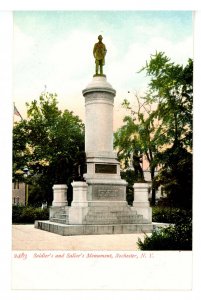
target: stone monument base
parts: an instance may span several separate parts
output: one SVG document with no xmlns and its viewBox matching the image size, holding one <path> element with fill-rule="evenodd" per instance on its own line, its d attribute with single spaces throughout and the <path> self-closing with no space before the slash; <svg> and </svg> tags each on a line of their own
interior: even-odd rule
<svg viewBox="0 0 201 300">
<path fill-rule="evenodd" d="M 92 179 L 87 182 L 73 182 L 73 199 L 72 206 L 70 207 L 66 205 L 60 206 L 53 205 L 50 209 L 50 217 L 48 221 L 35 221 L 35 228 L 63 235 L 83 235 L 114 234 L 137 233 L 144 233 L 153 231 L 152 218 L 152 210 L 149 206 L 148 195 L 148 183 L 138 183 L 134 184 L 134 188 L 135 200 L 132 207 L 126 203 L 125 196 L 125 192 L 126 186 L 124 181 L 119 179 L 116 180 Z"/>
<path fill-rule="evenodd" d="M 35 221 L 35 228 L 44 230 L 62 235 L 83 235 L 92 234 L 96 235 L 101 234 L 119 234 L 144 232 L 144 233 L 153 231 L 153 226 L 149 219 L 138 213 L 134 207 L 131 207 L 126 204 L 122 205 L 111 203 L 111 205 L 92 206 L 84 207 L 69 207 L 65 206 L 61 207 L 50 207 L 50 221 Z"/>
<path fill-rule="evenodd" d="M 72 225 L 60 224 L 49 221 L 35 221 L 35 228 L 36 228 L 57 234 L 65 236 L 84 235 L 90 235 L 117 234 L 122 234 L 143 233 L 150 233 L 153 229 L 153 225 L 151 224 L 118 224 L 96 225 Z"/>
</svg>

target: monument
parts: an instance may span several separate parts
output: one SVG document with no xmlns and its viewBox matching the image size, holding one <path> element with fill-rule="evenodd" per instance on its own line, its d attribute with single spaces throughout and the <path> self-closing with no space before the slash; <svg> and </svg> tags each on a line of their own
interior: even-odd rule
<svg viewBox="0 0 201 300">
<path fill-rule="evenodd" d="M 86 173 L 81 176 L 82 180 L 74 180 L 72 184 L 73 188 L 73 200 L 70 208 L 63 202 L 63 206 L 54 201 L 50 210 L 50 217 L 49 221 L 36 221 L 34 227 L 63 235 L 109 234 L 113 234 L 143 232 L 151 232 L 152 228 L 152 212 L 149 206 L 148 195 L 148 184 L 143 182 L 134 186 L 135 201 L 133 207 L 127 205 L 126 198 L 126 181 L 122 180 L 120 174 L 120 167 L 116 154 L 113 149 L 113 114 L 114 98 L 116 94 L 115 90 L 107 80 L 106 75 L 103 74 L 103 66 L 105 62 L 106 47 L 102 42 L 102 36 L 98 36 L 99 42 L 94 45 L 93 52 L 95 60 L 95 73 L 91 81 L 82 92 L 85 99 L 85 143 L 86 165 Z"/>
</svg>

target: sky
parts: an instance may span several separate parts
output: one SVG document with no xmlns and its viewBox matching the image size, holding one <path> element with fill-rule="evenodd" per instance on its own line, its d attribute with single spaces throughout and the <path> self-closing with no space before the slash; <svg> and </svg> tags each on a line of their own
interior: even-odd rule
<svg viewBox="0 0 201 300">
<path fill-rule="evenodd" d="M 163 51 L 173 62 L 186 65 L 188 58 L 193 58 L 193 16 L 191 11 L 117 11 L 113 10 L 109 11 L 14 11 L 13 30 L 13 100 L 21 115 L 26 119 L 26 108 L 25 103 L 37 99 L 44 90 L 58 94 L 59 108 L 62 110 L 67 109 L 72 111 L 84 121 L 84 99 L 82 95 L 82 91 L 92 79 L 95 71 L 95 65 L 92 50 L 99 34 L 101 34 L 107 49 L 106 61 L 104 69 L 108 81 L 117 92 L 114 107 L 114 131 L 121 126 L 125 112 L 121 107 L 122 101 L 126 98 L 133 103 L 135 91 L 143 95 L 148 83 L 148 79 L 144 73 L 137 73 L 156 51 Z"/>
</svg>

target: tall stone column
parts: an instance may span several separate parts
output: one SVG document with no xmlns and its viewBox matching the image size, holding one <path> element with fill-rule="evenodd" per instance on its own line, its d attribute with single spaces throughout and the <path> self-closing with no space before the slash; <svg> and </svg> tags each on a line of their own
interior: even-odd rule
<svg viewBox="0 0 201 300">
<path fill-rule="evenodd" d="M 113 150 L 113 113 L 114 99 L 116 92 L 112 87 L 110 83 L 107 82 L 106 76 L 94 76 L 92 80 L 83 91 L 83 95 L 85 98 L 85 149 L 87 160 L 87 172 L 84 176 L 88 185 L 88 197 L 89 205 L 94 205 L 125 204 L 126 198 L 126 187 L 127 183 L 121 179 L 119 163 L 117 160 L 117 155 Z"/>
<path fill-rule="evenodd" d="M 83 92 L 85 99 L 85 151 L 90 155 L 100 155 L 100 151 L 102 153 L 108 152 L 113 153 L 113 111 L 114 99 L 116 92 L 112 87 L 107 81 L 105 76 L 95 76 L 90 84 L 86 88 Z"/>
</svg>

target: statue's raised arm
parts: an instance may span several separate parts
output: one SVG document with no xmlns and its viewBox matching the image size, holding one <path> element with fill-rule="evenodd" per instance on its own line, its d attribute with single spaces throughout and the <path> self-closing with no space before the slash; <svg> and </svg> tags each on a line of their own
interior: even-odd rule
<svg viewBox="0 0 201 300">
<path fill-rule="evenodd" d="M 95 75 L 98 75 L 103 76 L 103 66 L 105 63 L 105 57 L 107 50 L 105 44 L 102 43 L 102 41 L 103 37 L 100 34 L 98 37 L 99 42 L 95 43 L 93 50 L 93 54 L 95 59 L 95 63 L 96 67 L 95 68 Z"/>
</svg>

